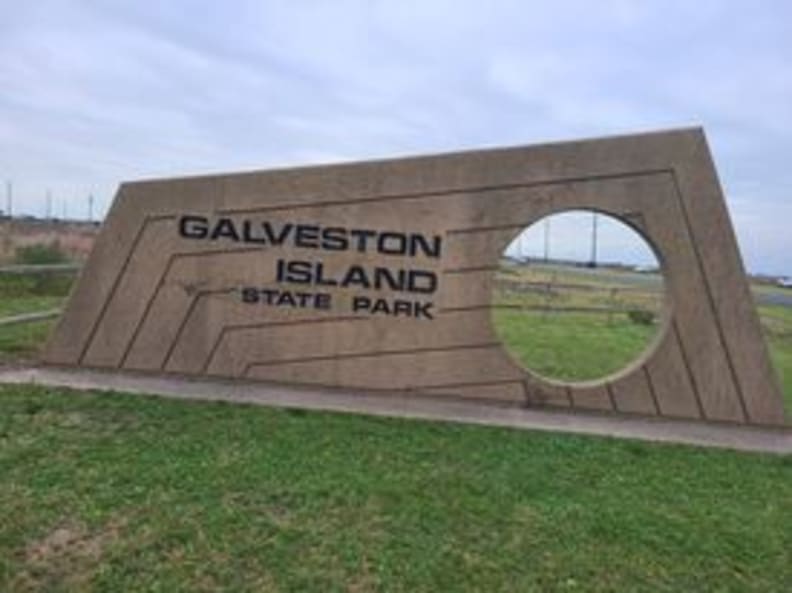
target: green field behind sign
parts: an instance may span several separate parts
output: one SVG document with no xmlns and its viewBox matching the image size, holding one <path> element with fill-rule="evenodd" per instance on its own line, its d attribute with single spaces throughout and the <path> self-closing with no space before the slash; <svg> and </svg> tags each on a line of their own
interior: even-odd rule
<svg viewBox="0 0 792 593">
<path fill-rule="evenodd" d="M 496 276 L 493 317 L 495 329 L 511 355 L 525 367 L 543 376 L 564 381 L 580 381 L 601 378 L 621 370 L 648 351 L 661 330 L 663 315 L 663 290 L 661 276 L 620 269 L 591 269 L 552 265 L 519 266 L 513 264 L 503 266 Z M 757 308 L 762 328 L 784 395 L 786 408 L 792 415 L 792 306 L 759 304 Z M 781 296 L 792 299 L 792 290 L 763 286 L 754 286 L 756 297 Z"/>
<path fill-rule="evenodd" d="M 36 274 L 34 275 L 0 275 L 0 319 L 21 314 L 52 310 L 63 306 L 73 281 L 72 275 L 54 274 Z M 48 320 L 22 324 L 0 326 L 0 364 L 19 363 L 35 360 L 54 324 L 54 320 Z"/>
</svg>

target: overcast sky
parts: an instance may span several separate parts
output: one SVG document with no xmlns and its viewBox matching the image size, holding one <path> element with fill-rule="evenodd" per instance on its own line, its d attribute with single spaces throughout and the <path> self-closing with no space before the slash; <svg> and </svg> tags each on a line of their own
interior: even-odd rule
<svg viewBox="0 0 792 593">
<path fill-rule="evenodd" d="M 701 124 L 708 135 L 749 269 L 792 275 L 792 1 L 583 1 L 514 2 L 449 0 L 230 2 L 0 0 L 0 178 L 13 180 L 16 212 L 43 215 L 47 188 L 52 189 L 54 215 L 87 216 L 87 194 L 95 193 L 97 214 L 104 213 L 120 180 L 281 166 L 530 143 Z"/>
</svg>

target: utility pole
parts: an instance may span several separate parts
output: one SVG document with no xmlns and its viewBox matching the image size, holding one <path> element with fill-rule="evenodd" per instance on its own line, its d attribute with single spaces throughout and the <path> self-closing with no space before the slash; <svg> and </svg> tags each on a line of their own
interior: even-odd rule
<svg viewBox="0 0 792 593">
<path fill-rule="evenodd" d="M 88 218 L 89 222 L 93 222 L 93 213 L 94 197 L 92 193 L 88 195 Z"/>
<path fill-rule="evenodd" d="M 598 220 L 596 211 L 592 215 L 592 235 L 591 252 L 591 256 L 590 267 L 595 268 L 597 265 L 597 222 Z"/>
<path fill-rule="evenodd" d="M 52 197 L 51 190 L 47 189 L 46 193 L 45 212 L 45 216 L 48 221 L 52 218 Z"/>
<path fill-rule="evenodd" d="M 549 263 L 549 254 L 550 232 L 550 217 L 546 217 L 544 225 L 544 262 L 545 264 Z"/>
<path fill-rule="evenodd" d="M 13 216 L 13 188 L 11 180 L 6 180 L 6 193 L 7 201 L 6 213 L 9 218 Z"/>
</svg>

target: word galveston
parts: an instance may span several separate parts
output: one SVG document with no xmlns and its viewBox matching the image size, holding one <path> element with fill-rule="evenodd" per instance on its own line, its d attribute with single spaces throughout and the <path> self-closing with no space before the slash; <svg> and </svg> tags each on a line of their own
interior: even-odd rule
<svg viewBox="0 0 792 593">
<path fill-rule="evenodd" d="M 215 241 L 226 241 L 289 249 L 294 248 L 333 252 L 352 252 L 409 258 L 423 257 L 433 259 L 441 258 L 442 237 L 413 233 L 286 222 L 276 223 L 267 220 L 235 219 L 227 217 L 211 218 L 199 215 L 184 215 L 179 218 L 179 235 L 185 239 Z M 328 272 L 323 261 L 278 258 L 274 282 L 320 288 L 334 287 L 370 291 L 392 291 L 425 296 L 435 293 L 438 287 L 438 278 L 435 271 L 410 267 L 396 268 L 385 265 L 367 267 L 356 263 L 334 273 Z M 245 286 L 240 290 L 244 303 L 281 307 L 331 309 L 334 305 L 332 292 L 312 292 Z M 353 312 L 377 315 L 402 316 L 431 319 L 433 303 L 425 300 L 376 298 L 363 294 L 353 294 L 349 306 Z"/>
<path fill-rule="evenodd" d="M 427 237 L 419 233 L 406 233 L 365 229 L 349 229 L 342 227 L 326 227 L 310 224 L 276 223 L 246 219 L 239 221 L 226 217 L 220 217 L 214 220 L 199 215 L 185 215 L 179 219 L 179 233 L 183 238 L 215 241 L 221 240 L 278 247 L 292 247 L 330 251 L 356 251 L 362 253 L 372 252 L 383 255 L 398 255 L 412 257 L 421 255 L 431 258 L 440 258 L 442 241 L 440 236 Z"/>
</svg>

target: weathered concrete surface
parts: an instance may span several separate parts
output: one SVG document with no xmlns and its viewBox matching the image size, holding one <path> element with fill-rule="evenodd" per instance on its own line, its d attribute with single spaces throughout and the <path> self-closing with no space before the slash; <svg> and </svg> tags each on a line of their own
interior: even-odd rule
<svg viewBox="0 0 792 593">
<path fill-rule="evenodd" d="M 43 359 L 55 365 L 193 376 L 233 378 L 316 387 L 403 393 L 609 412 L 641 411 L 645 415 L 762 425 L 784 424 L 781 392 L 772 370 L 716 174 L 702 130 L 690 129 L 601 139 L 374 162 L 130 183 L 121 187 L 100 236 Z M 547 215 L 569 209 L 594 209 L 632 224 L 659 253 L 667 286 L 666 321 L 654 348 L 628 369 L 599 383 L 581 386 L 550 383 L 517 365 L 494 334 L 490 312 L 493 276 L 504 247 L 525 227 Z M 354 268 L 370 273 L 381 268 L 389 274 L 418 271 L 425 284 L 417 287 L 346 285 L 337 279 Z M 260 302 L 261 291 L 309 292 L 308 307 Z M 406 304 L 398 317 L 354 308 L 358 297 Z M 295 262 L 311 270 L 288 276 L 281 267 Z M 353 237 L 354 233 L 374 233 L 368 248 Z M 431 316 L 419 314 L 431 304 Z"/>
<path fill-rule="evenodd" d="M 496 406 L 480 402 L 431 398 L 402 394 L 381 395 L 264 385 L 256 382 L 200 379 L 187 380 L 127 373 L 45 368 L 0 371 L 0 384 L 37 384 L 78 389 L 107 390 L 133 394 L 144 394 L 191 400 L 211 400 L 280 407 L 317 410 L 509 427 L 513 428 L 612 437 L 780 454 L 792 454 L 792 429 L 779 427 L 774 428 L 621 415 L 605 415 L 589 413 L 574 413 L 510 406 Z"/>
</svg>

